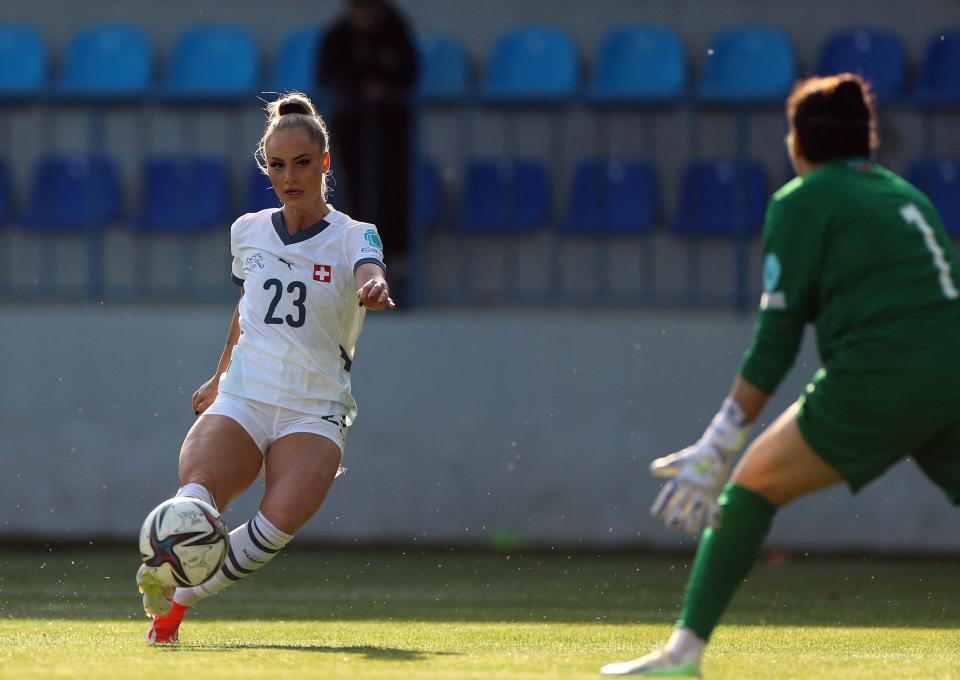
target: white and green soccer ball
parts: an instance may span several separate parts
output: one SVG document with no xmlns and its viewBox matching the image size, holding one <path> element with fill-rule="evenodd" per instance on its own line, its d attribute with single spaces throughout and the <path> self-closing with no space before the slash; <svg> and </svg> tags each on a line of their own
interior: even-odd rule
<svg viewBox="0 0 960 680">
<path fill-rule="evenodd" d="M 172 586 L 191 587 L 204 583 L 220 570 L 226 557 L 229 545 L 229 535 L 225 524 L 219 512 L 207 502 L 185 497 L 176 497 L 163 502 L 148 514 L 141 529 L 139 541 L 142 560 L 145 565 L 155 568 L 155 575 L 163 582 Z"/>
</svg>

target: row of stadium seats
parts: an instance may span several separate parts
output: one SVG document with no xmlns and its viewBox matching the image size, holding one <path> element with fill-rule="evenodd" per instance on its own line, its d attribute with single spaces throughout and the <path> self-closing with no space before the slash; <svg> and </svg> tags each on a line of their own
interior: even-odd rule
<svg viewBox="0 0 960 680">
<path fill-rule="evenodd" d="M 256 38 L 248 29 L 230 24 L 190 27 L 177 36 L 168 52 L 162 78 L 154 70 L 154 48 L 144 31 L 132 25 L 94 25 L 75 34 L 64 48 L 56 79 L 50 80 L 49 50 L 41 35 L 32 26 L 0 24 L 0 98 L 44 96 L 124 98 L 158 95 L 182 99 L 247 97 L 256 92 L 314 91 L 316 51 L 323 34 L 318 27 L 300 28 L 287 35 L 276 50 L 268 78 L 262 79 L 261 51 Z M 690 66 L 682 38 L 669 28 L 644 24 L 615 29 L 600 41 L 587 82 L 582 82 L 580 52 L 571 33 L 550 26 L 519 28 L 504 32 L 493 41 L 478 87 L 472 87 L 470 62 L 463 46 L 451 37 L 425 32 L 417 34 L 422 63 L 419 93 L 425 100 L 454 101 L 477 95 L 487 101 L 564 101 L 583 95 L 598 103 L 675 101 L 691 92 Z M 960 102 L 960 29 L 935 34 L 930 40 L 921 61 L 915 86 L 910 89 L 906 51 L 896 33 L 883 29 L 860 26 L 833 34 L 823 42 L 813 73 L 828 74 L 849 71 L 864 74 L 881 98 L 911 96 L 919 103 Z M 798 74 L 797 58 L 786 32 L 767 26 L 744 26 L 721 31 L 711 38 L 693 94 L 705 102 L 782 100 Z"/>
<path fill-rule="evenodd" d="M 550 182 L 546 165 L 532 160 L 519 160 L 509 163 L 475 158 L 466 164 L 457 216 L 448 215 L 445 184 L 437 167 L 428 161 L 420 165 L 416 208 L 420 222 L 429 228 L 452 224 L 456 232 L 477 234 L 531 232 L 552 221 Z M 226 163 L 216 158 L 179 158 L 153 157 L 144 162 L 140 210 L 128 221 L 136 231 L 184 233 L 205 231 L 225 225 L 240 211 L 249 212 L 279 205 L 265 177 L 253 166 L 246 180 L 244 203 L 238 210 L 230 201 L 230 177 Z M 597 160 L 588 158 L 578 163 L 572 175 L 567 212 L 556 220 L 565 233 L 588 235 L 645 233 L 663 220 L 658 176 L 652 164 L 640 159 Z M 53 156 L 40 160 L 33 174 L 27 205 L 18 222 L 31 231 L 71 231 L 101 228 L 121 218 L 122 196 L 116 163 L 104 156 Z M 739 224 L 752 233 L 761 226 L 770 189 L 767 172 L 761 164 L 749 160 L 740 176 L 735 160 L 696 160 L 682 169 L 677 208 L 671 224 L 676 233 L 723 236 L 736 233 Z M 960 235 L 960 159 L 922 159 L 911 164 L 906 176 L 935 200 L 949 232 Z M 0 163 L 0 222 L 12 218 L 9 172 Z M 740 200 L 743 189 L 746 202 Z"/>
<path fill-rule="evenodd" d="M 741 175 L 735 158 L 701 159 L 687 163 L 680 172 L 676 209 L 671 220 L 666 219 L 658 174 L 653 164 L 646 160 L 621 158 L 608 160 L 582 159 L 575 167 L 568 187 L 565 215 L 552 215 L 551 182 L 546 164 L 533 160 L 499 161 L 478 159 L 466 163 L 458 209 L 454 216 L 447 210 L 446 187 L 435 164 L 427 162 L 420 164 L 416 211 L 418 219 L 429 229 L 451 224 L 461 233 L 487 233 L 532 232 L 554 220 L 563 232 L 588 236 L 644 233 L 667 221 L 676 233 L 712 236 L 734 235 L 741 226 L 748 232 L 757 232 L 762 225 L 772 185 L 767 169 L 754 159 L 746 161 Z M 931 198 L 941 215 L 946 230 L 960 237 L 960 158 L 923 157 L 910 162 L 904 176 Z"/>
</svg>

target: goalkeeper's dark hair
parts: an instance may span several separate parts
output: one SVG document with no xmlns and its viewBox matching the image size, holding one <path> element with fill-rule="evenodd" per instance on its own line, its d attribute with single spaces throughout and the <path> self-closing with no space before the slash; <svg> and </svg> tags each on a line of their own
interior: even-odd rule
<svg viewBox="0 0 960 680">
<path fill-rule="evenodd" d="M 795 133 L 805 158 L 815 164 L 848 157 L 869 157 L 878 146 L 876 123 L 875 103 L 868 84 L 859 76 L 849 73 L 825 77 L 811 77 L 796 84 L 786 103 L 788 120 Z"/>
<path fill-rule="evenodd" d="M 265 146 L 271 136 L 277 131 L 297 129 L 305 132 L 318 147 L 321 155 L 329 150 L 329 135 L 326 125 L 309 98 L 304 94 L 297 92 L 288 92 L 266 106 L 267 122 L 264 133 L 254 154 L 258 166 L 264 174 L 268 174 L 268 165 L 265 153 Z M 324 176 L 323 195 L 327 194 L 326 176 Z"/>
</svg>

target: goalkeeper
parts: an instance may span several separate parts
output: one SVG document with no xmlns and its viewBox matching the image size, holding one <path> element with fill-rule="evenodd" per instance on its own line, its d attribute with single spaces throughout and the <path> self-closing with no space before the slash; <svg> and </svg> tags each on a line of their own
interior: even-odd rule
<svg viewBox="0 0 960 680">
<path fill-rule="evenodd" d="M 798 176 L 777 192 L 769 204 L 764 229 L 764 288 L 753 338 L 725 403 L 697 444 L 652 462 L 652 473 L 668 479 L 651 510 L 669 526 L 702 536 L 685 593 L 681 614 L 668 644 L 640 659 L 604 666 L 605 675 L 698 676 L 703 649 L 738 586 L 755 563 L 776 511 L 799 497 L 844 481 L 855 492 L 909 455 L 953 503 L 960 503 L 960 312 L 957 257 L 927 196 L 868 158 L 876 146 L 874 105 L 866 84 L 857 76 L 846 74 L 800 82 L 787 100 L 787 149 Z M 728 471 L 763 408 L 794 361 L 807 322 L 814 323 L 823 368 L 816 373 L 803 395 L 756 438 L 727 481 Z"/>
</svg>

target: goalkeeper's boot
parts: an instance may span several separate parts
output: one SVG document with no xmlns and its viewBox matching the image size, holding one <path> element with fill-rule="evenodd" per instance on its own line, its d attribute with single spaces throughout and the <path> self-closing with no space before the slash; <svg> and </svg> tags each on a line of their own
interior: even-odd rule
<svg viewBox="0 0 960 680">
<path fill-rule="evenodd" d="M 682 658 L 673 654 L 665 649 L 659 649 L 643 657 L 630 661 L 608 664 L 601 669 L 601 674 L 611 676 L 633 675 L 667 677 L 700 677 L 700 660 L 699 655 L 694 655 L 690 658 Z"/>
<path fill-rule="evenodd" d="M 178 629 L 184 615 L 189 608 L 174 602 L 170 608 L 169 612 L 163 616 L 154 616 L 152 624 L 146 635 L 146 640 L 149 645 L 165 644 L 179 644 Z"/>
<path fill-rule="evenodd" d="M 136 577 L 139 592 L 143 594 L 143 606 L 146 615 L 151 617 L 162 616 L 170 611 L 172 600 L 175 590 L 175 586 L 170 585 L 163 581 L 157 576 L 155 568 L 141 564 Z"/>
</svg>

